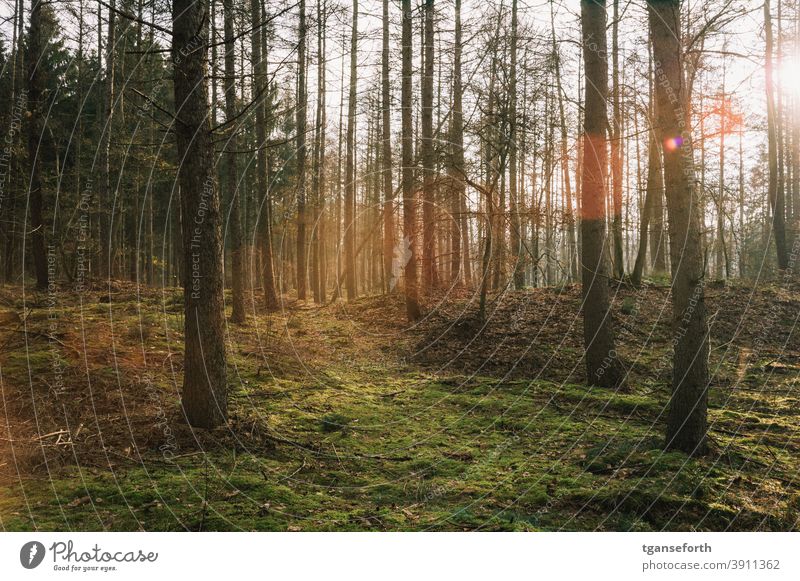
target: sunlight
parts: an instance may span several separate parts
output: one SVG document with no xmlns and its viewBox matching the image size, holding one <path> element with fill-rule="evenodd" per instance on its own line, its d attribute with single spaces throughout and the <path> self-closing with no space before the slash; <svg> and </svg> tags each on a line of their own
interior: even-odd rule
<svg viewBox="0 0 800 581">
<path fill-rule="evenodd" d="M 791 56 L 782 60 L 777 68 L 777 76 L 776 80 L 780 85 L 784 91 L 793 95 L 800 95 L 800 57 L 796 56 Z"/>
</svg>

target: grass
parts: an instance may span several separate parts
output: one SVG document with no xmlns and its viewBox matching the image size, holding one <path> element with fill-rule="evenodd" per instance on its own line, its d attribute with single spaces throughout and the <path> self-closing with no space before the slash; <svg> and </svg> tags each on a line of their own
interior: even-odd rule
<svg viewBox="0 0 800 581">
<path fill-rule="evenodd" d="M 800 415 L 794 374 L 772 374 L 766 382 L 761 366 L 751 366 L 733 390 L 736 361 L 718 357 L 717 377 L 710 392 L 711 454 L 700 459 L 662 450 L 661 431 L 669 393 L 662 379 L 647 382 L 635 375 L 624 393 L 584 387 L 576 377 L 559 377 L 560 370 L 531 379 L 502 373 L 479 373 L 416 362 L 412 354 L 421 336 L 401 332 L 401 320 L 375 318 L 375 313 L 401 308 L 367 299 L 346 307 L 296 308 L 289 313 L 253 316 L 246 327 L 229 329 L 231 423 L 211 433 L 194 433 L 180 421 L 178 391 L 181 366 L 179 313 L 164 310 L 165 301 L 154 294 L 137 301 L 130 294 L 83 315 L 66 296 L 58 324 L 66 331 L 58 345 L 69 371 L 64 396 L 54 402 L 46 396 L 52 344 L 42 339 L 30 343 L 27 357 L 18 346 L 1 357 L 4 397 L 19 404 L 7 407 L 14 438 L 36 441 L 31 460 L 7 474 L 0 488 L 0 527 L 6 530 L 591 530 L 796 530 L 800 513 L 796 431 Z M 42 413 L 42 430 L 55 431 L 69 424 L 67 443 L 34 440 L 36 434 L 23 430 L 31 414 L 28 397 L 33 397 Z M 86 341 L 93 398 L 80 399 L 88 384 L 78 341 Z M 655 342 L 645 356 L 654 360 L 665 345 Z M 7 447 L 0 450 L 0 463 L 16 460 Z M 28 366 L 39 375 L 27 384 Z M 143 351 L 140 324 L 146 327 Z M 646 311 L 646 300 L 635 311 Z"/>
</svg>

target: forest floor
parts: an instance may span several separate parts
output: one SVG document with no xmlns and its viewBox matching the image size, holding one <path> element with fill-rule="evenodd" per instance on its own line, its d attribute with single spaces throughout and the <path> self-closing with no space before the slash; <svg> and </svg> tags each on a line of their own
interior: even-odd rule
<svg viewBox="0 0 800 581">
<path fill-rule="evenodd" d="M 424 320 L 409 329 L 400 296 L 369 297 L 320 307 L 288 299 L 280 313 L 263 314 L 258 296 L 246 326 L 228 326 L 230 424 L 213 431 L 192 431 L 181 419 L 178 394 L 182 376 L 182 295 L 178 289 L 144 290 L 123 282 L 79 295 L 65 288 L 51 294 L 24 294 L 19 287 L 0 287 L 0 530 L 797 530 L 800 526 L 800 393 L 799 286 L 708 285 L 707 296 L 711 329 L 710 454 L 700 459 L 661 450 L 670 379 L 669 290 L 656 284 L 614 290 L 614 316 L 619 328 L 618 349 L 629 370 L 625 390 L 589 389 L 583 383 L 579 287 L 534 289 L 491 296 L 485 324 L 476 318 L 476 298 L 461 290 L 431 300 Z"/>
</svg>

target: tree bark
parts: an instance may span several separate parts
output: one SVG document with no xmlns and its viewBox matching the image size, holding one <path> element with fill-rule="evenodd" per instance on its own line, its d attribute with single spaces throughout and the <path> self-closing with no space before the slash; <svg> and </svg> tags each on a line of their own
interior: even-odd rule
<svg viewBox="0 0 800 581">
<path fill-rule="evenodd" d="M 344 212 L 345 230 L 345 282 L 348 298 L 351 300 L 357 297 L 356 276 L 355 233 L 355 218 L 355 128 L 357 73 L 358 0 L 353 0 L 352 27 L 351 35 L 350 70 L 346 147 Z"/>
<path fill-rule="evenodd" d="M 389 45 L 389 0 L 383 0 L 382 25 L 382 54 L 381 73 L 382 93 L 381 97 L 382 117 L 382 158 L 383 204 L 383 268 L 385 284 L 385 289 L 390 293 L 394 288 L 396 283 L 392 267 L 395 243 L 393 207 L 394 203 L 394 195 L 392 181 L 391 117 L 390 107 L 391 103 L 389 69 L 389 60 L 390 56 Z"/>
<path fill-rule="evenodd" d="M 298 70 L 296 118 L 297 202 L 296 282 L 298 299 L 305 300 L 307 292 L 306 225 L 306 125 L 307 94 L 306 77 L 306 0 L 299 0 L 298 51 L 297 64 Z"/>
<path fill-rule="evenodd" d="M 511 225 L 510 240 L 513 264 L 512 279 L 515 290 L 521 290 L 524 286 L 524 276 L 522 246 L 522 241 L 520 233 L 521 225 L 518 204 L 518 156 L 517 133 L 517 65 L 518 22 L 517 0 L 512 0 L 511 17 L 509 94 L 509 195 L 511 214 Z"/>
<path fill-rule="evenodd" d="M 236 159 L 238 147 L 237 127 L 233 120 L 236 116 L 235 57 L 233 0 L 223 0 L 224 20 L 224 40 L 225 52 L 224 59 L 225 75 L 224 79 L 225 113 L 228 135 L 226 141 L 226 187 L 230 205 L 229 216 L 231 243 L 232 283 L 232 312 L 231 321 L 236 324 L 243 324 L 246 319 L 244 299 L 244 269 L 242 231 L 241 226 L 241 196 L 237 190 L 238 172 Z"/>
<path fill-rule="evenodd" d="M 173 25 L 171 50 L 174 67 L 174 96 L 176 107 L 175 131 L 179 164 L 179 180 L 181 195 L 184 266 L 183 272 L 185 349 L 182 400 L 183 410 L 190 425 L 207 429 L 225 423 L 227 415 L 226 359 L 224 341 L 223 279 L 220 199 L 215 178 L 206 78 L 208 33 L 208 0 L 173 0 L 172 9 Z"/>
<path fill-rule="evenodd" d="M 669 234 L 672 269 L 672 287 L 674 363 L 672 381 L 672 393 L 667 420 L 666 447 L 690 454 L 702 454 L 706 452 L 708 365 L 709 354 L 704 296 L 704 270 L 701 234 L 702 207 L 699 194 L 693 186 L 694 174 L 692 155 L 691 132 L 687 124 L 686 110 L 688 95 L 683 75 L 680 15 L 680 0 L 648 0 L 650 33 L 653 45 L 658 136 L 663 146 L 665 192 L 669 219 Z"/>
<path fill-rule="evenodd" d="M 28 109 L 29 113 L 27 144 L 29 161 L 31 168 L 29 191 L 31 226 L 31 242 L 37 288 L 43 290 L 47 288 L 49 281 L 47 259 L 45 247 L 45 226 L 43 222 L 43 198 L 41 172 L 41 154 L 40 147 L 43 136 L 41 122 L 43 115 L 43 82 L 40 61 L 45 49 L 42 28 L 42 0 L 34 0 L 31 8 L 30 25 L 28 34 L 27 59 L 27 71 Z"/>
<path fill-rule="evenodd" d="M 608 86 L 607 69 L 606 13 L 605 0 L 581 0 L 581 15 L 585 77 L 585 101 L 584 108 L 582 196 L 582 279 L 584 307 L 584 340 L 586 352 L 587 377 L 589 384 L 610 387 L 617 387 L 624 379 L 623 371 L 615 350 L 612 316 L 610 312 L 606 245 L 605 214 L 608 148 L 606 135 Z"/>
<path fill-rule="evenodd" d="M 466 197 L 463 121 L 462 50 L 461 4 L 461 0 L 455 0 L 455 33 L 454 48 L 451 133 L 450 139 L 451 157 L 449 169 L 452 192 L 451 210 L 453 214 L 451 224 L 452 251 L 451 262 L 451 283 L 456 284 L 462 281 L 469 283 L 471 276 L 469 269 L 469 244 L 467 228 Z"/>
<path fill-rule="evenodd" d="M 778 269 L 783 270 L 788 268 L 788 255 L 786 239 L 784 189 L 780 186 L 778 178 L 778 154 L 777 125 L 774 96 L 773 69 L 773 40 L 772 23 L 770 9 L 770 0 L 764 0 L 765 35 L 766 39 L 765 54 L 765 78 L 767 109 L 768 139 L 768 167 L 769 171 L 768 186 L 768 195 L 772 213 L 772 224 L 775 241 Z"/>
<path fill-rule="evenodd" d="M 423 293 L 428 293 L 438 285 L 438 275 L 435 257 L 435 203 L 433 121 L 433 83 L 434 63 L 433 20 L 434 4 L 433 0 L 425 0 L 424 9 L 424 66 L 421 91 L 421 159 L 423 175 L 423 221 L 422 278 Z"/>
<path fill-rule="evenodd" d="M 614 276 L 621 280 L 624 276 L 624 257 L 622 227 L 623 163 L 622 156 L 623 152 L 622 141 L 622 117 L 618 59 L 619 53 L 618 33 L 619 27 L 619 0 L 613 0 L 612 46 L 613 88 L 612 100 L 613 108 L 613 131 L 611 153 L 613 216 L 612 228 L 613 232 L 613 249 L 614 257 L 613 262 Z"/>
<path fill-rule="evenodd" d="M 418 320 L 421 315 L 418 299 L 417 280 L 416 217 L 416 206 L 414 192 L 414 172 L 412 118 L 412 12 L 410 0 L 402 0 L 402 80 L 401 95 L 402 183 L 404 214 L 403 219 L 404 230 L 403 251 L 401 260 L 405 262 L 404 271 L 404 285 L 407 317 L 410 322 Z"/>
</svg>

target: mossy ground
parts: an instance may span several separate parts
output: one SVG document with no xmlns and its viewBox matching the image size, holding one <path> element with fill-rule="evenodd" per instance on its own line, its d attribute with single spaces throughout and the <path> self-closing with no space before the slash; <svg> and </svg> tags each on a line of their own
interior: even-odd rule
<svg viewBox="0 0 800 581">
<path fill-rule="evenodd" d="M 469 297 L 448 297 L 422 325 L 406 330 L 399 297 L 375 297 L 323 308 L 293 303 L 276 315 L 253 309 L 246 327 L 229 327 L 230 424 L 213 432 L 193 432 L 181 421 L 178 398 L 182 367 L 180 294 L 177 290 L 140 292 L 122 285 L 119 290 L 79 296 L 65 291 L 59 295 L 55 328 L 51 328 L 45 300 L 22 302 L 6 287 L 5 306 L 27 317 L 22 324 L 3 326 L 0 357 L 6 430 L 0 436 L 0 529 L 18 530 L 797 530 L 800 511 L 796 330 L 797 293 L 766 289 L 741 312 L 714 322 L 710 408 L 712 453 L 700 459 L 662 450 L 663 419 L 668 397 L 669 369 L 662 366 L 669 339 L 665 289 L 650 289 L 645 296 L 624 290 L 618 298 L 621 352 L 631 371 L 626 389 L 616 392 L 582 386 L 576 291 L 527 291 L 497 298 L 487 326 L 471 321 Z M 775 303 L 782 310 L 765 348 L 752 352 L 758 330 L 747 321 Z"/>
</svg>

